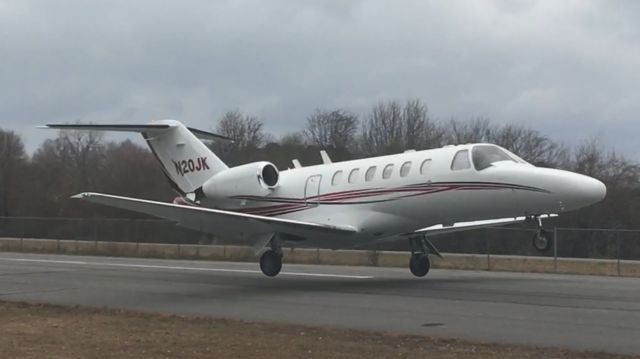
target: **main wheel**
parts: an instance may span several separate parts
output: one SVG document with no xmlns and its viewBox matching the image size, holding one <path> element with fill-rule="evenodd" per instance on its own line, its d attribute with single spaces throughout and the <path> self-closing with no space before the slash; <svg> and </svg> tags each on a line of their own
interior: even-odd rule
<svg viewBox="0 0 640 359">
<path fill-rule="evenodd" d="M 429 258 L 427 254 L 413 254 L 410 260 L 409 267 L 412 274 L 417 277 L 423 277 L 429 272 L 430 266 L 430 262 Z"/>
<path fill-rule="evenodd" d="M 535 233 L 532 239 L 532 243 L 535 248 L 541 252 L 545 252 L 551 249 L 553 243 L 551 237 L 547 231 L 541 229 Z"/>
<path fill-rule="evenodd" d="M 260 261 L 260 268 L 263 273 L 267 276 L 272 277 L 276 276 L 281 271 L 282 265 L 282 256 L 274 251 L 272 250 L 268 250 L 261 256 Z"/>
</svg>

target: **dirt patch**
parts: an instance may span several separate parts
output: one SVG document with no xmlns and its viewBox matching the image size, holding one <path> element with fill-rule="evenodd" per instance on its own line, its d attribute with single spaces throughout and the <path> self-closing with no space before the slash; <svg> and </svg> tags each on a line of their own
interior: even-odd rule
<svg viewBox="0 0 640 359">
<path fill-rule="evenodd" d="M 414 358 L 418 357 L 441 358 L 623 358 L 625 356 L 588 352 L 573 352 L 564 350 L 472 342 L 453 339 L 440 339 L 417 336 L 387 334 L 326 327 L 316 327 L 184 316 L 128 311 L 7 302 L 0 301 L 0 352 L 3 358 L 139 358 L 143 357 L 160 358 L 243 358 L 248 357 L 283 358 Z"/>
</svg>

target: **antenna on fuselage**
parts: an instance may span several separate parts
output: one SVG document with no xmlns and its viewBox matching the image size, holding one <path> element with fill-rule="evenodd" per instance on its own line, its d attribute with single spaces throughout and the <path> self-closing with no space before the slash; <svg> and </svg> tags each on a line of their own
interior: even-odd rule
<svg viewBox="0 0 640 359">
<path fill-rule="evenodd" d="M 323 163 L 324 164 L 331 164 L 332 162 L 332 161 L 329 156 L 325 150 L 321 150 L 320 153 Z"/>
</svg>

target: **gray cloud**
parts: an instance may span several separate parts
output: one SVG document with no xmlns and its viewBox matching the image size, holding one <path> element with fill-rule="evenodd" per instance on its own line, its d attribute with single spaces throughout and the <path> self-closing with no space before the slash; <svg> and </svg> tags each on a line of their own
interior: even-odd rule
<svg viewBox="0 0 640 359">
<path fill-rule="evenodd" d="M 377 1 L 188 1 L 163 3 L 156 1 L 0 1 L 0 126 L 15 129 L 22 134 L 31 150 L 49 133 L 32 129 L 40 123 L 80 120 L 98 122 L 140 122 L 161 118 L 176 118 L 196 127 L 209 128 L 222 112 L 236 107 L 262 117 L 269 131 L 281 133 L 302 127 L 306 116 L 317 107 L 343 107 L 363 113 L 378 99 L 422 98 L 429 104 L 432 114 L 438 118 L 486 116 L 497 122 L 524 123 L 570 143 L 587 136 L 600 135 L 608 143 L 638 159 L 637 140 L 640 134 L 637 117 L 640 112 L 640 23 L 638 2 L 570 1 L 414 1 L 399 2 Z"/>
</svg>

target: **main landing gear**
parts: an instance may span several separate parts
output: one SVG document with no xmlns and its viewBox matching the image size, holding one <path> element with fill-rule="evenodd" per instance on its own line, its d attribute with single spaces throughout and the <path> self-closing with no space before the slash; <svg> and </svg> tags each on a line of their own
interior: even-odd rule
<svg viewBox="0 0 640 359">
<path fill-rule="evenodd" d="M 280 273 L 282 266 L 282 259 L 283 255 L 282 250 L 279 245 L 278 246 L 274 239 L 272 239 L 271 244 L 271 249 L 270 249 L 263 253 L 260 259 L 260 269 L 266 276 L 273 277 Z"/>
<path fill-rule="evenodd" d="M 534 235 L 532 239 L 532 244 L 538 251 L 543 252 L 547 252 L 552 248 L 553 244 L 553 240 L 551 235 L 547 231 L 542 228 L 542 222 L 540 218 L 536 216 L 535 220 L 537 220 L 538 228 L 537 232 Z"/>
<path fill-rule="evenodd" d="M 440 253 L 426 237 L 419 237 L 417 238 L 410 238 L 411 256 L 409 264 L 409 268 L 412 274 L 417 277 L 424 277 L 429 271 L 431 266 L 429 254 L 434 254 L 441 258 Z"/>
<path fill-rule="evenodd" d="M 420 253 L 411 254 L 411 258 L 409 263 L 409 267 L 412 274 L 417 277 L 424 277 L 429 271 L 431 266 L 430 261 L 428 254 Z"/>
</svg>

